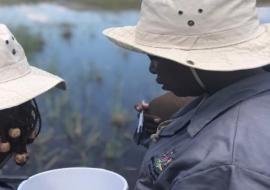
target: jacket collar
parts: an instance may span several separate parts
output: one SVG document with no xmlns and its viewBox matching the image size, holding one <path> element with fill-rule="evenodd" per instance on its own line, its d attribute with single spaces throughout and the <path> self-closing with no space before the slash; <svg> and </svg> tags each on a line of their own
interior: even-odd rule
<svg viewBox="0 0 270 190">
<path fill-rule="evenodd" d="M 235 83 L 221 90 L 210 96 L 205 98 L 201 97 L 198 98 L 175 114 L 175 115 L 171 118 L 175 120 L 170 124 L 170 127 L 166 128 L 161 132 L 160 136 L 170 136 L 175 134 L 184 127 L 188 126 L 187 127 L 187 131 L 192 138 L 197 134 L 207 125 L 221 114 L 234 106 L 239 103 L 250 98 L 266 91 L 270 90 L 270 73 L 263 73 L 248 78 Z"/>
</svg>

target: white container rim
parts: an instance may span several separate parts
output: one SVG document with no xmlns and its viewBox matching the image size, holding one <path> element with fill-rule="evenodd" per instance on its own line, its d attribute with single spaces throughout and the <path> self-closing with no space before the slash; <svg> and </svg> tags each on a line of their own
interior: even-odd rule
<svg viewBox="0 0 270 190">
<path fill-rule="evenodd" d="M 19 186 L 17 190 L 22 190 L 23 185 L 29 180 L 43 175 L 60 171 L 69 170 L 87 170 L 98 171 L 106 173 L 109 173 L 117 177 L 122 181 L 124 185 L 124 189 L 127 190 L 128 190 L 128 184 L 125 178 L 117 173 L 116 173 L 112 171 L 100 168 L 83 167 L 68 167 L 66 168 L 62 168 L 50 170 L 39 173 L 34 175 L 30 177 L 26 180 L 22 182 Z"/>
</svg>

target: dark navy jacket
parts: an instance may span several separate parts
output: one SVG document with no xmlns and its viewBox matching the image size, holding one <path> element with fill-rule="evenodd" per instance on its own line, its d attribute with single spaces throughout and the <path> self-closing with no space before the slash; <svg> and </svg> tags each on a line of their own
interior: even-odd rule
<svg viewBox="0 0 270 190">
<path fill-rule="evenodd" d="M 270 73 L 265 73 L 245 79 L 227 87 L 206 98 L 198 98 L 174 115 L 171 122 L 166 127 L 162 129 L 157 142 L 151 142 L 142 165 L 139 178 L 136 184 L 135 190 L 148 190 L 152 189 L 159 190 L 270 190 Z"/>
</svg>

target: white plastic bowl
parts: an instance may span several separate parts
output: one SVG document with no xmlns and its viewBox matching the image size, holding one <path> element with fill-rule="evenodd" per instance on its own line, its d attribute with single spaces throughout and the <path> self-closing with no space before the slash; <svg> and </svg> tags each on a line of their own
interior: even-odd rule
<svg viewBox="0 0 270 190">
<path fill-rule="evenodd" d="M 93 168 L 62 168 L 64 169 L 59 169 L 47 171 L 33 176 L 26 180 L 22 182 L 18 188 L 18 190 L 128 190 L 128 186 L 127 182 L 123 177 L 118 174 L 108 170 Z"/>
</svg>

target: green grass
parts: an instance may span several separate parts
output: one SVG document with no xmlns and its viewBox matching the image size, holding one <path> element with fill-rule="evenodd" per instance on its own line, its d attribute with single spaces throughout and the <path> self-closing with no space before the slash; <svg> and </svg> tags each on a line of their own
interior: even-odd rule
<svg viewBox="0 0 270 190">
<path fill-rule="evenodd" d="M 30 29 L 28 27 L 22 26 L 18 26 L 14 28 L 11 28 L 12 33 L 16 36 L 16 38 L 20 44 L 22 44 L 23 47 L 26 55 L 27 55 L 27 57 L 31 59 L 34 55 L 42 50 L 45 44 L 45 43 L 40 33 L 32 33 Z"/>
<path fill-rule="evenodd" d="M 269 5 L 270 4 L 270 0 L 257 0 L 257 2 L 261 5 Z"/>
<path fill-rule="evenodd" d="M 65 5 L 72 6 L 78 8 L 97 8 L 114 10 L 125 9 L 131 9 L 138 8 L 140 4 L 140 0 L 75 0 L 77 1 L 69 0 L 1 0 L 0 3 L 1 4 L 5 4 L 9 5 L 11 4 L 32 3 L 49 2 L 53 2 L 60 3 Z"/>
<path fill-rule="evenodd" d="M 75 0 L 77 1 L 71 0 L 0 0 L 0 4 L 9 4 L 26 3 L 30 3 L 49 2 L 69 3 L 81 5 L 82 7 L 87 6 L 88 8 L 93 6 L 97 6 L 101 8 L 108 9 L 121 9 L 134 8 L 138 8 L 140 3 L 140 0 Z M 265 4 L 269 5 L 270 4 L 270 0 L 257 0 L 260 4 L 265 5 Z"/>
<path fill-rule="evenodd" d="M 92 5 L 104 8 L 115 9 L 135 8 L 137 8 L 139 5 L 139 0 L 80 0 L 76 2 L 79 2 L 85 5 Z"/>
<path fill-rule="evenodd" d="M 27 3 L 35 3 L 44 2 L 44 0 L 1 0 L 0 3 L 1 4 L 12 4 Z M 46 2 L 53 2 L 56 0 L 46 0 Z"/>
</svg>

